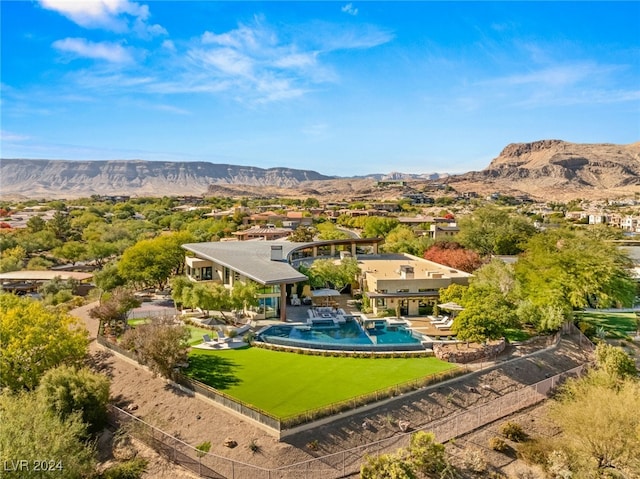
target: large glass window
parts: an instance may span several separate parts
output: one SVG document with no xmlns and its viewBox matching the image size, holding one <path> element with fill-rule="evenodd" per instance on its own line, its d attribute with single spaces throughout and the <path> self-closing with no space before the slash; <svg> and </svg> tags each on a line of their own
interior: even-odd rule
<svg viewBox="0 0 640 479">
<path fill-rule="evenodd" d="M 201 277 L 202 280 L 212 280 L 213 276 L 213 270 L 211 266 L 207 267 L 202 268 Z"/>
</svg>

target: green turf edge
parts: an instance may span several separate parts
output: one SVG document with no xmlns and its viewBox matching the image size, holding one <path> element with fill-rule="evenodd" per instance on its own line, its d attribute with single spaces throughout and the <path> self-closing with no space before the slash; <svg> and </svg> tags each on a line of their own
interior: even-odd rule
<svg viewBox="0 0 640 479">
<path fill-rule="evenodd" d="M 217 351 L 192 349 L 189 359 L 190 367 L 184 372 L 190 377 L 206 384 L 244 403 L 249 404 L 278 418 L 284 418 L 345 401 L 412 381 L 420 380 L 433 374 L 441 373 L 459 367 L 435 358 L 377 358 L 325 357 L 266 350 L 259 348 L 245 348 L 240 350 Z"/>
</svg>

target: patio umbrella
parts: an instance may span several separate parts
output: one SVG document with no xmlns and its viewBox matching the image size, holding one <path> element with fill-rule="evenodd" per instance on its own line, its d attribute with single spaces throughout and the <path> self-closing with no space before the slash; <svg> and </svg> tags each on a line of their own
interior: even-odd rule
<svg viewBox="0 0 640 479">
<path fill-rule="evenodd" d="M 464 308 L 458 304 L 454 302 L 446 302 L 448 303 L 438 304 L 439 308 L 452 311 L 460 311 L 464 310 Z"/>
<path fill-rule="evenodd" d="M 322 289 L 314 290 L 311 292 L 313 298 L 326 298 L 326 304 L 328 305 L 331 297 L 340 295 L 340 292 L 334 289 L 324 288 Z"/>
</svg>

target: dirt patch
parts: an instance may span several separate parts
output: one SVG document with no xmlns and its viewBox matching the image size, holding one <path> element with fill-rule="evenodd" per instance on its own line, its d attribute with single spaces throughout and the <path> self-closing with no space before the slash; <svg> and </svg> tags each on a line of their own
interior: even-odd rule
<svg viewBox="0 0 640 479">
<path fill-rule="evenodd" d="M 90 348 L 94 367 L 110 377 L 112 402 L 121 407 L 131 409 L 136 416 L 194 446 L 206 441 L 211 441 L 211 453 L 238 461 L 266 468 L 276 468 L 395 436 L 402 435 L 401 424 L 408 424 L 412 430 L 466 408 L 470 408 L 542 380 L 552 375 L 582 364 L 590 358 L 571 338 L 565 338 L 555 347 L 541 352 L 532 357 L 521 357 L 544 346 L 546 339 L 521 346 L 509 345 L 497 359 L 496 369 L 479 371 L 415 393 L 402 396 L 394 402 L 363 413 L 350 416 L 279 441 L 251 422 L 213 403 L 199 399 L 173 388 L 162 379 L 151 375 L 147 370 L 132 362 L 121 359 L 106 351 L 94 341 Z M 90 305 L 74 311 L 75 315 L 85 320 L 94 338 L 98 325 L 87 316 Z M 237 442 L 237 447 L 230 449 L 222 444 L 229 438 Z M 318 446 L 309 449 L 309 443 Z M 479 365 L 469 365 L 470 370 Z"/>
</svg>

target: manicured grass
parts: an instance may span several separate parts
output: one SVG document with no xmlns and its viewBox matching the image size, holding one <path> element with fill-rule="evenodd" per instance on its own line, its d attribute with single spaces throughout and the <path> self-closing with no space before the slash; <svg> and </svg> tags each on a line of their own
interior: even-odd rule
<svg viewBox="0 0 640 479">
<path fill-rule="evenodd" d="M 530 333 L 527 331 L 520 329 L 510 328 L 505 331 L 505 338 L 510 342 L 517 342 L 524 341 L 533 337 L 535 333 Z"/>
<path fill-rule="evenodd" d="M 203 342 L 203 335 L 208 334 L 212 338 L 216 338 L 218 334 L 214 331 L 209 329 L 196 327 L 191 325 L 186 325 L 190 332 L 190 337 L 187 344 L 192 345 L 199 344 Z M 147 318 L 134 318 L 127 321 L 129 325 L 134 327 L 138 325 L 143 324 L 150 320 Z"/>
<path fill-rule="evenodd" d="M 375 359 L 313 356 L 248 347 L 243 349 L 216 351 L 192 349 L 189 359 L 190 364 L 186 374 L 231 396 L 279 417 L 284 417 L 325 406 L 425 376 L 455 368 L 455 365 L 433 358 L 383 358 Z"/>
<path fill-rule="evenodd" d="M 583 321 L 590 323 L 596 328 L 603 327 L 608 336 L 621 338 L 626 337 L 636 331 L 636 314 L 633 312 L 623 313 L 601 312 L 581 312 L 576 314 L 576 318 L 578 322 Z"/>
<path fill-rule="evenodd" d="M 203 343 L 203 334 L 208 334 L 212 338 L 216 338 L 218 334 L 214 331 L 209 329 L 196 327 L 191 325 L 186 325 L 190 332 L 190 338 L 188 341 L 189 345 L 193 345 Z"/>
</svg>

